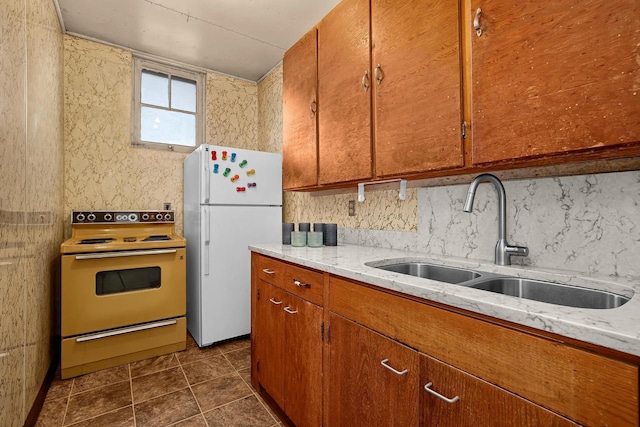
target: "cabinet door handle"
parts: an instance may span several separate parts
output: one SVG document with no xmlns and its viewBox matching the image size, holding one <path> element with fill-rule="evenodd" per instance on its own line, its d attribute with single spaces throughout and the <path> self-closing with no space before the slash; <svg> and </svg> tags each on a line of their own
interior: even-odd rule
<svg viewBox="0 0 640 427">
<path fill-rule="evenodd" d="M 473 22 L 474 28 L 476 31 L 477 36 L 480 37 L 482 34 L 482 29 L 480 23 L 480 19 L 482 12 L 481 7 L 476 10 L 475 16 Z"/>
<path fill-rule="evenodd" d="M 454 403 L 459 400 L 459 396 L 455 396 L 454 398 L 448 398 L 438 393 L 429 387 L 433 386 L 432 385 L 432 382 L 428 382 L 424 387 L 425 390 L 431 394 L 447 402 L 448 403 Z"/>
<path fill-rule="evenodd" d="M 406 369 L 402 371 L 399 371 L 393 368 L 386 363 L 390 360 L 389 359 L 385 359 L 381 361 L 382 366 L 390 370 L 398 375 L 404 375 L 409 371 Z"/>
<path fill-rule="evenodd" d="M 292 309 L 288 306 L 284 308 L 284 311 L 290 314 L 295 314 L 299 312 L 296 310 L 290 310 Z"/>
<path fill-rule="evenodd" d="M 270 302 L 276 305 L 279 305 L 283 303 L 283 301 L 278 301 L 273 298 L 270 298 Z"/>
<path fill-rule="evenodd" d="M 315 100 L 311 102 L 310 107 L 311 117 L 315 116 L 317 109 L 317 104 Z"/>
<path fill-rule="evenodd" d="M 383 81 L 384 77 L 384 73 L 381 68 L 381 65 L 379 64 L 378 63 L 374 71 L 374 75 L 378 85 Z"/>
<path fill-rule="evenodd" d="M 308 283 L 303 283 L 298 280 L 294 278 L 293 281 L 294 285 L 298 287 L 309 287 L 309 289 L 311 285 Z"/>
<path fill-rule="evenodd" d="M 265 268 L 265 269 L 261 270 L 265 273 L 271 275 L 275 274 L 275 271 Z"/>
<path fill-rule="evenodd" d="M 362 79 L 362 85 L 366 93 L 366 91 L 368 91 L 369 86 L 368 82 L 369 80 L 368 75 L 368 71 L 365 71 L 363 76 Z"/>
</svg>

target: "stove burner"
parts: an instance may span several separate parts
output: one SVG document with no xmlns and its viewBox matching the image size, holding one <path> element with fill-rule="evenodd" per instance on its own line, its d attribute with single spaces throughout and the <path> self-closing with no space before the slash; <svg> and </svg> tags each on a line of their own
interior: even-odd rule
<svg viewBox="0 0 640 427">
<path fill-rule="evenodd" d="M 141 241 L 160 241 L 173 240 L 172 238 L 167 235 L 151 235 Z"/>
<path fill-rule="evenodd" d="M 79 242 L 79 244 L 95 244 L 108 243 L 114 240 L 116 240 L 112 238 L 94 238 L 90 239 L 84 239 Z"/>
</svg>

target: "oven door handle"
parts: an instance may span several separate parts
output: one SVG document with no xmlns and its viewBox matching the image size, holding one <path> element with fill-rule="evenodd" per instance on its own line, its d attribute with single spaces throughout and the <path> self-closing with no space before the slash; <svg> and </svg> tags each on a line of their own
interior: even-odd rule
<svg viewBox="0 0 640 427">
<path fill-rule="evenodd" d="M 176 324 L 177 320 L 174 319 L 170 320 L 144 324 L 131 327 L 124 328 L 112 330 L 94 334 L 84 336 L 76 338 L 77 343 L 84 342 L 104 338 L 125 334 L 135 332 L 167 326 Z"/>
<path fill-rule="evenodd" d="M 75 257 L 76 260 L 86 260 L 95 259 L 114 258 L 123 257 L 138 256 L 153 255 L 170 254 L 178 252 L 176 249 L 158 249 L 156 250 L 128 251 L 97 253 L 77 255 Z"/>
</svg>

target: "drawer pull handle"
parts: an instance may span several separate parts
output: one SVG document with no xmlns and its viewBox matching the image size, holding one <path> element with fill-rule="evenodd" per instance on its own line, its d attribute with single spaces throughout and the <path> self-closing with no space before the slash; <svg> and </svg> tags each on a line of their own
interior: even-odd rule
<svg viewBox="0 0 640 427">
<path fill-rule="evenodd" d="M 378 85 L 380 85 L 382 82 L 384 78 L 384 74 L 381 68 L 381 64 L 377 64 L 377 65 L 374 71 L 374 75 Z"/>
<path fill-rule="evenodd" d="M 270 298 L 270 302 L 276 305 L 279 305 L 283 303 L 283 301 L 278 301 L 273 298 Z"/>
<path fill-rule="evenodd" d="M 296 310 L 290 310 L 292 309 L 288 306 L 284 308 L 284 311 L 290 314 L 295 314 L 299 312 Z"/>
<path fill-rule="evenodd" d="M 88 341 L 135 332 L 167 326 L 176 324 L 177 320 L 173 319 L 169 320 L 129 327 L 107 331 L 90 335 L 86 335 L 81 337 L 75 338 L 77 343 Z"/>
<path fill-rule="evenodd" d="M 480 19 L 482 12 L 481 8 L 478 8 L 476 11 L 473 23 L 477 35 L 479 38 L 482 34 L 482 29 L 480 23 Z"/>
<path fill-rule="evenodd" d="M 90 260 L 95 259 L 116 258 L 125 257 L 140 256 L 151 255 L 172 254 L 178 251 L 175 249 L 158 249 L 154 250 L 128 251 L 95 253 L 91 254 L 77 255 L 75 257 L 76 260 Z"/>
<path fill-rule="evenodd" d="M 390 360 L 389 359 L 385 359 L 381 361 L 382 366 L 390 370 L 398 375 L 404 375 L 409 371 L 406 369 L 402 371 L 399 371 L 393 368 L 386 363 Z"/>
<path fill-rule="evenodd" d="M 275 274 L 275 271 L 265 268 L 265 269 L 261 270 L 265 273 L 271 275 Z"/>
<path fill-rule="evenodd" d="M 424 387 L 425 390 L 435 396 L 447 402 L 448 403 L 454 403 L 459 400 L 459 396 L 455 396 L 454 398 L 448 398 L 438 393 L 429 387 L 433 386 L 432 385 L 432 382 L 428 382 Z"/>
<path fill-rule="evenodd" d="M 294 278 L 293 281 L 294 285 L 298 287 L 309 287 L 312 286 L 308 283 L 303 283 L 298 280 Z"/>
</svg>

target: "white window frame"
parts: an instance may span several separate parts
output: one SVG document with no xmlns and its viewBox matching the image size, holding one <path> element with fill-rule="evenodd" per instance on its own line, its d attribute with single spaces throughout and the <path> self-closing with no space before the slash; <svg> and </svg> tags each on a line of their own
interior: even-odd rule
<svg viewBox="0 0 640 427">
<path fill-rule="evenodd" d="M 205 94 L 206 88 L 205 84 L 206 78 L 205 74 L 197 71 L 179 67 L 137 56 L 133 56 L 133 78 L 132 109 L 132 146 L 137 147 L 166 150 L 180 152 L 191 152 L 204 142 L 205 116 Z M 159 142 L 141 141 L 141 74 L 143 69 L 196 81 L 196 139 L 194 147 Z"/>
</svg>

